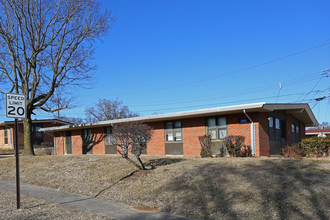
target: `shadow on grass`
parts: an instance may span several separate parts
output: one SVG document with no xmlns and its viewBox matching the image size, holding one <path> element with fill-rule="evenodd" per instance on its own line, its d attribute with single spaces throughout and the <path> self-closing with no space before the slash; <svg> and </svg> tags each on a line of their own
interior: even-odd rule
<svg viewBox="0 0 330 220">
<path fill-rule="evenodd" d="M 233 163 L 211 163 L 200 165 L 180 176 L 175 178 L 166 185 L 158 189 L 156 193 L 159 197 L 158 199 L 165 205 L 162 211 L 170 212 L 201 219 L 317 219 L 330 219 L 329 209 L 330 199 L 330 186 L 329 170 L 323 170 L 312 162 L 305 162 L 290 160 L 263 160 L 256 163 L 252 161 L 241 165 Z"/>
<path fill-rule="evenodd" d="M 181 162 L 185 160 L 186 159 L 180 158 L 159 158 L 157 159 L 152 159 L 146 162 L 145 161 L 145 166 L 151 167 L 151 169 L 154 169 L 160 166 L 170 165 L 171 164 Z"/>
<path fill-rule="evenodd" d="M 114 186 L 122 181 L 131 177 L 136 173 L 139 172 L 146 172 L 156 168 L 160 166 L 168 165 L 170 164 L 179 162 L 184 161 L 184 159 L 178 158 L 160 158 L 156 159 L 153 159 L 146 162 L 145 163 L 146 168 L 147 166 L 152 167 L 145 170 L 137 170 L 133 171 L 127 175 L 121 178 L 120 179 L 109 186 L 103 189 L 94 196 L 94 198 L 98 197 L 99 196 L 104 192 L 110 189 Z"/>
<path fill-rule="evenodd" d="M 94 194 L 94 198 L 97 198 L 99 196 L 104 192 L 108 190 L 114 186 L 115 185 L 119 183 L 123 180 L 128 178 L 132 176 L 137 172 L 140 170 L 136 170 L 134 171 L 133 171 L 127 175 L 121 178 L 120 179 L 109 186 L 105 188 L 100 191 L 95 195 Z"/>
</svg>

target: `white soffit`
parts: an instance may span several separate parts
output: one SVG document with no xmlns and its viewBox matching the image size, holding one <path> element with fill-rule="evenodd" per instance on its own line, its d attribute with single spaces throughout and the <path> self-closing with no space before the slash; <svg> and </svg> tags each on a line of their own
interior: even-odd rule
<svg viewBox="0 0 330 220">
<path fill-rule="evenodd" d="M 121 119 L 102 121 L 94 123 L 79 124 L 73 125 L 67 125 L 55 127 L 45 128 L 40 129 L 40 131 L 51 131 L 70 130 L 82 128 L 93 127 L 97 127 L 108 126 L 114 124 L 128 122 L 152 122 L 165 120 L 169 120 L 199 117 L 215 115 L 241 113 L 244 109 L 248 112 L 267 112 L 277 110 L 298 110 L 303 111 L 299 114 L 297 113 L 293 115 L 309 126 L 313 125 L 318 124 L 308 104 L 271 104 L 267 104 L 264 102 L 260 103 L 256 103 L 230 106 L 205 109 L 186 111 L 173 113 L 169 113 L 157 115 L 146 116 L 136 117 Z M 302 113 L 305 111 L 305 114 Z"/>
</svg>

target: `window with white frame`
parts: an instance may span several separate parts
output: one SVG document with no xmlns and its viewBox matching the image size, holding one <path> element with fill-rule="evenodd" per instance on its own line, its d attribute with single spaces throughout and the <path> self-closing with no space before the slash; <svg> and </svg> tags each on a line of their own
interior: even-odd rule
<svg viewBox="0 0 330 220">
<path fill-rule="evenodd" d="M 275 118 L 275 129 L 279 130 L 280 128 L 280 122 L 279 118 Z"/>
<path fill-rule="evenodd" d="M 273 117 L 269 117 L 269 128 L 273 128 L 274 126 L 274 122 Z"/>
<path fill-rule="evenodd" d="M 166 136 L 166 140 L 167 142 L 178 141 L 182 141 L 182 128 L 181 121 L 167 121 L 166 123 L 165 121 Z"/>
<path fill-rule="evenodd" d="M 207 133 L 211 135 L 211 139 L 215 140 L 220 139 L 224 139 L 227 135 L 227 120 L 225 116 L 220 116 L 222 117 L 212 117 L 207 119 Z"/>
<path fill-rule="evenodd" d="M 300 134 L 299 133 L 300 129 L 298 124 L 292 123 L 292 133 Z"/>
<path fill-rule="evenodd" d="M 110 127 L 106 127 L 105 130 L 105 145 L 112 145 L 116 144 L 116 140 L 112 131 L 112 128 Z"/>
</svg>

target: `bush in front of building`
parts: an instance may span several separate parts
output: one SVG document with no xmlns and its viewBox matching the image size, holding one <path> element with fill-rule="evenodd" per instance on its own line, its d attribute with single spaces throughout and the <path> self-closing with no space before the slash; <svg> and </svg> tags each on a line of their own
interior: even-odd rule
<svg viewBox="0 0 330 220">
<path fill-rule="evenodd" d="M 302 159 L 303 153 L 300 147 L 298 146 L 300 145 L 294 145 L 292 146 L 287 146 L 284 148 L 283 149 L 283 156 L 286 158 L 295 159 L 299 160 Z"/>
<path fill-rule="evenodd" d="M 311 137 L 313 138 L 308 138 L 301 141 L 300 146 L 301 151 L 302 149 L 302 155 L 305 156 L 317 156 L 315 157 L 329 156 L 330 140 L 329 138 L 325 137 Z"/>
<path fill-rule="evenodd" d="M 243 157 L 248 157 L 252 156 L 252 150 L 250 145 L 243 145 L 243 148 L 242 146 L 240 156 Z"/>
<path fill-rule="evenodd" d="M 211 135 L 207 134 L 206 134 L 202 136 L 199 136 L 198 138 L 201 146 L 201 150 L 200 155 L 202 158 L 207 157 L 212 157 L 211 146 L 212 142 L 211 144 Z"/>
<path fill-rule="evenodd" d="M 244 144 L 245 138 L 244 136 L 236 135 L 229 135 L 231 136 L 227 136 L 224 140 L 225 145 L 229 154 L 230 155 L 235 157 L 244 156 L 251 156 L 251 147 L 248 145 L 246 145 Z"/>
</svg>

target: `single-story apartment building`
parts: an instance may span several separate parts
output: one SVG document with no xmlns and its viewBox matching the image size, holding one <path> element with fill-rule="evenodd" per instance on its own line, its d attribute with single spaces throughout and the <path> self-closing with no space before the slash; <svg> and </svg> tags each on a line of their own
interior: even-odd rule
<svg viewBox="0 0 330 220">
<path fill-rule="evenodd" d="M 33 142 L 35 147 L 54 147 L 54 138 L 52 133 L 46 133 L 39 131 L 40 128 L 44 128 L 58 126 L 71 124 L 62 120 L 52 119 L 45 119 L 43 120 L 32 120 L 32 128 Z M 0 124 L 0 149 L 14 149 L 15 143 L 15 128 L 14 130 L 15 125 L 15 121 L 2 121 Z M 18 122 L 18 138 L 19 146 L 21 149 L 24 145 L 24 134 L 23 123 L 20 119 Z"/>
<path fill-rule="evenodd" d="M 102 121 L 95 123 L 68 125 L 39 129 L 46 133 L 54 134 L 56 146 L 55 149 L 57 155 L 68 154 L 117 154 L 117 146 L 112 145 L 111 136 L 111 127 L 116 124 L 131 122 L 136 122 L 145 123 L 153 128 L 153 134 L 151 139 L 147 145 L 146 154 L 155 156 L 174 155 L 181 155 L 191 157 L 199 157 L 201 148 L 198 137 L 207 134 L 211 134 L 212 144 L 212 150 L 213 154 L 219 154 L 224 145 L 223 142 L 224 138 L 229 135 L 240 135 L 245 137 L 245 144 L 250 145 L 252 150 L 252 154 L 256 156 L 262 156 L 279 155 L 283 147 L 287 145 L 291 145 L 298 142 L 305 137 L 305 127 L 319 125 L 309 105 L 304 103 L 283 103 L 281 104 L 261 103 L 248 104 L 196 110 L 156 115 L 136 117 L 122 119 Z M 92 144 L 86 142 L 85 140 L 92 140 Z"/>
<path fill-rule="evenodd" d="M 330 129 L 309 129 L 311 130 L 306 130 L 306 137 L 326 137 L 330 138 Z"/>
</svg>

